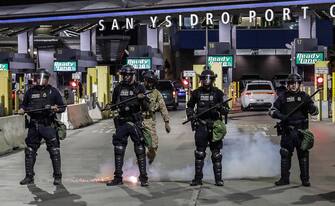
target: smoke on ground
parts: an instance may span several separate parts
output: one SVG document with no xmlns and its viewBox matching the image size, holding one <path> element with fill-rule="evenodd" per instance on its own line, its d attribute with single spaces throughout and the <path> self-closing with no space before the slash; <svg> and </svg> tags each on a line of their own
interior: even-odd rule
<svg viewBox="0 0 335 206">
<path fill-rule="evenodd" d="M 279 145 L 272 143 L 270 139 L 266 137 L 264 132 L 258 132 L 249 134 L 241 132 L 236 128 L 230 125 L 227 136 L 225 138 L 222 152 L 223 154 L 223 177 L 227 179 L 254 178 L 263 177 L 271 177 L 279 175 L 280 171 L 280 164 Z M 193 178 L 194 172 L 194 159 L 190 159 L 190 164 L 180 168 L 166 168 L 163 162 L 156 161 L 153 165 L 148 166 L 148 176 L 151 181 L 187 181 Z M 136 158 L 132 158 L 125 161 L 123 168 L 124 173 L 124 177 L 127 181 L 127 177 L 138 176 L 138 167 L 136 163 Z M 204 175 L 204 180 L 213 180 L 213 170 L 210 156 L 211 154 L 208 149 L 203 171 Z M 101 165 L 99 177 L 113 177 L 114 167 L 113 161 L 111 161 Z M 178 158 L 171 158 L 177 162 Z"/>
</svg>

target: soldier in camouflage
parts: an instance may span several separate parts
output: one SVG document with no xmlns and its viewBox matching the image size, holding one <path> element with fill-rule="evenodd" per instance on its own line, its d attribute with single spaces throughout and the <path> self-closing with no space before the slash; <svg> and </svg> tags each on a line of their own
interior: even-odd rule
<svg viewBox="0 0 335 206">
<path fill-rule="evenodd" d="M 156 131 L 155 113 L 159 111 L 160 112 L 165 123 L 165 128 L 167 133 L 169 133 L 171 129 L 169 123 L 169 118 L 168 111 L 163 98 L 161 94 L 155 87 L 156 81 L 157 83 L 157 78 L 154 73 L 153 71 L 149 71 L 144 74 L 144 84 L 146 88 L 147 92 L 152 90 L 154 91 L 150 94 L 148 96 L 150 100 L 150 111 L 146 112 L 144 115 L 144 124 L 145 126 L 150 132 L 152 140 L 152 145 L 149 145 L 148 149 L 147 156 L 149 160 L 149 165 L 153 162 L 157 152 L 158 146 L 158 137 Z"/>
</svg>

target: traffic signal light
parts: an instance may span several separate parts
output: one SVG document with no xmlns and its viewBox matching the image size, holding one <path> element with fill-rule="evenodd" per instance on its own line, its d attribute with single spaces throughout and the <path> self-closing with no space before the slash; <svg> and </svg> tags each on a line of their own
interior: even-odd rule
<svg viewBox="0 0 335 206">
<path fill-rule="evenodd" d="M 324 80 L 325 79 L 321 76 L 317 76 L 316 80 L 317 86 L 317 88 L 320 88 L 318 89 L 323 88 Z"/>
<path fill-rule="evenodd" d="M 190 83 L 189 80 L 185 79 L 184 80 L 183 78 L 182 83 L 184 87 L 184 88 L 188 88 Z"/>
<path fill-rule="evenodd" d="M 73 80 L 71 81 L 70 82 L 70 86 L 73 88 L 77 88 L 78 84 L 77 81 Z"/>
</svg>

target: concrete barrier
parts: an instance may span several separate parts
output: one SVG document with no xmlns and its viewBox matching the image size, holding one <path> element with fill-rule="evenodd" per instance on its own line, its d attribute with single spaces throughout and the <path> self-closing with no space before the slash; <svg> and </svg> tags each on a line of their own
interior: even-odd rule
<svg viewBox="0 0 335 206">
<path fill-rule="evenodd" d="M 72 126 L 72 128 L 67 128 L 70 129 L 74 129 L 82 127 L 89 125 L 93 123 L 93 121 L 89 114 L 88 107 L 86 103 L 82 103 L 84 104 L 78 104 L 68 105 L 67 108 L 67 117 L 68 121 Z"/>
<path fill-rule="evenodd" d="M 14 149 L 17 148 L 24 148 L 25 144 L 24 140 L 27 135 L 27 131 L 25 128 L 25 121 L 23 116 L 22 116 L 14 115 L 16 116 L 0 117 L 0 155 L 10 152 Z"/>
</svg>

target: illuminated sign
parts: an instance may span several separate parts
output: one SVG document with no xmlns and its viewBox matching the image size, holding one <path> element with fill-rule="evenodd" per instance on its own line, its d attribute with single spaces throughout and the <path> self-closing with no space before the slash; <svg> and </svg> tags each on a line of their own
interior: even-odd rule
<svg viewBox="0 0 335 206">
<path fill-rule="evenodd" d="M 152 69 L 152 62 L 151 58 L 127 58 L 127 64 L 131 65 L 136 69 Z"/>
<path fill-rule="evenodd" d="M 9 64 L 7 63 L 0 63 L 0 71 L 8 71 L 9 69 Z"/>
<path fill-rule="evenodd" d="M 324 61 L 324 53 L 322 52 L 300 52 L 296 53 L 296 65 L 312 65 L 319 61 Z"/>
<path fill-rule="evenodd" d="M 211 67 L 213 63 L 221 63 L 222 67 L 233 67 L 234 65 L 234 59 L 233 55 L 217 55 L 215 56 L 208 56 L 208 65 Z"/>
<path fill-rule="evenodd" d="M 100 19 L 98 22 L 98 31 L 113 30 L 122 30 L 124 29 L 129 30 L 135 28 L 135 22 L 139 21 L 132 16 L 142 15 L 148 16 L 147 20 L 150 28 L 156 28 L 162 26 L 169 28 L 174 24 L 173 18 L 178 14 L 176 23 L 177 23 L 179 27 L 185 26 L 184 17 L 189 18 L 191 28 L 201 24 L 203 17 L 207 26 L 214 25 L 214 19 L 219 19 L 224 24 L 229 24 L 233 18 L 232 14 L 229 10 L 252 8 L 252 9 L 242 13 L 247 13 L 247 17 L 250 23 L 252 23 L 259 17 L 264 17 L 265 22 L 272 22 L 277 16 L 274 9 L 270 9 L 273 7 L 283 7 L 280 12 L 282 21 L 291 21 L 293 11 L 287 6 L 298 5 L 304 1 L 292 1 L 288 2 L 273 2 L 266 4 L 259 4 L 265 11 L 259 14 L 254 8 L 258 8 L 257 4 L 244 4 L 220 6 L 213 6 L 209 7 L 169 9 L 160 10 L 138 11 L 130 13 L 124 12 L 120 12 L 117 14 L 106 15 L 105 18 L 112 17 L 107 21 L 112 23 L 108 29 L 104 19 Z M 310 10 L 308 4 L 307 6 L 305 0 L 304 3 L 300 8 L 303 19 L 307 19 L 308 13 Z M 330 6 L 327 14 L 333 18 L 335 18 L 335 4 Z M 313 4 L 330 3 L 329 1 L 321 0 L 310 0 L 307 3 Z M 218 17 L 216 15 L 218 11 L 222 11 Z M 201 12 L 201 14 L 197 14 L 193 12 Z M 167 22 L 164 24 L 160 24 L 160 22 Z M 182 13 L 190 13 L 186 15 Z M 165 13 L 165 16 L 161 15 Z M 0 22 L 4 20 L 0 20 Z"/>
<path fill-rule="evenodd" d="M 54 61 L 54 65 L 53 70 L 56 72 L 76 72 L 77 70 L 77 62 L 75 61 Z"/>
</svg>

